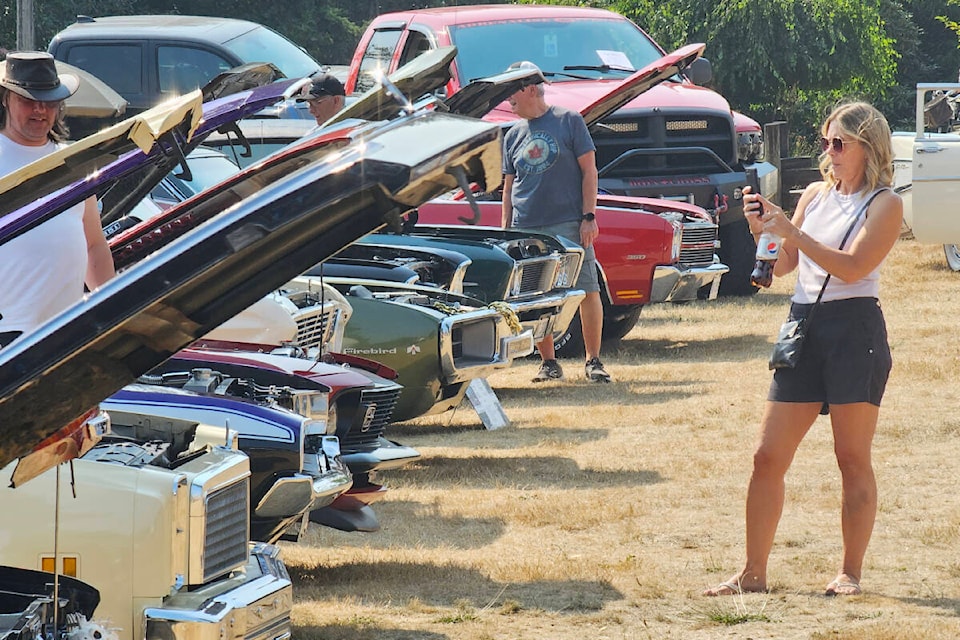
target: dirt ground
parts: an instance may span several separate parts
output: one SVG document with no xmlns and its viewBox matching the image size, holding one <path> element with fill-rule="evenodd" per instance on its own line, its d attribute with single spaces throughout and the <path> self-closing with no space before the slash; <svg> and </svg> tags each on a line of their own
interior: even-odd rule
<svg viewBox="0 0 960 640">
<path fill-rule="evenodd" d="M 801 446 L 787 480 L 787 502 L 771 558 L 769 594 L 707 599 L 700 592 L 735 572 L 742 560 L 744 496 L 758 422 L 770 376 L 765 365 L 772 337 L 784 316 L 794 279 L 787 278 L 753 298 L 647 307 L 633 333 L 603 356 L 616 382 L 601 387 L 583 381 L 580 362 L 566 361 L 567 381 L 532 385 L 535 361 L 526 361 L 489 379 L 513 424 L 498 431 L 485 431 L 470 408 L 389 428 L 388 436 L 421 451 L 420 462 L 381 476 L 391 492 L 376 507 L 383 529 L 366 535 L 313 527 L 304 543 L 284 545 L 284 556 L 295 582 L 295 637 L 303 639 L 557 639 L 710 638 L 878 640 L 960 637 L 960 504 L 954 486 L 960 449 L 956 378 L 959 335 L 955 321 L 960 274 L 948 271 L 941 248 L 901 240 L 884 268 L 882 297 L 894 356 L 894 370 L 884 401 L 873 453 L 881 498 L 877 522 L 864 569 L 862 597 L 828 598 L 821 594 L 840 562 L 839 485 L 828 419 L 821 417 Z"/>
</svg>

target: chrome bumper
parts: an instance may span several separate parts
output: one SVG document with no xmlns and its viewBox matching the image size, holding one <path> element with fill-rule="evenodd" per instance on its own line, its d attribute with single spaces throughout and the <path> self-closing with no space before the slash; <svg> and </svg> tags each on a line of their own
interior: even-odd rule
<svg viewBox="0 0 960 640">
<path fill-rule="evenodd" d="M 421 458 L 421 454 L 413 448 L 388 440 L 381 435 L 377 448 L 366 452 L 353 452 L 343 456 L 350 469 L 356 474 L 393 469 L 401 467 Z"/>
<path fill-rule="evenodd" d="M 263 543 L 254 543 L 245 570 L 193 591 L 174 594 L 166 598 L 162 607 L 149 608 L 144 611 L 147 638 L 164 638 L 168 640 L 288 640 L 291 635 L 292 584 L 279 555 L 279 548 Z"/>
<path fill-rule="evenodd" d="M 440 361 L 442 374 L 441 381 L 445 386 L 488 376 L 494 372 L 509 367 L 514 359 L 531 354 L 534 349 L 534 340 L 531 330 L 525 330 L 514 336 L 505 318 L 491 308 L 446 317 L 441 321 L 439 331 Z M 470 337 L 462 342 L 455 349 L 453 337 L 455 327 L 460 323 L 464 326 L 479 319 L 482 324 L 475 324 Z M 489 323 L 484 327 L 483 320 Z"/>
<path fill-rule="evenodd" d="M 717 262 L 707 267 L 695 268 L 682 270 L 672 265 L 659 266 L 655 268 L 651 290 L 650 303 L 667 302 L 684 302 L 698 299 L 698 290 L 702 287 L 710 285 L 711 289 L 708 298 L 711 300 L 716 298 L 721 277 L 729 271 L 729 266 Z"/>
<path fill-rule="evenodd" d="M 578 289 L 571 289 L 548 293 L 528 301 L 509 301 L 509 305 L 517 315 L 524 329 L 531 331 L 535 343 L 540 342 L 549 333 L 556 335 L 565 331 L 571 322 L 585 296 L 585 292 Z"/>
<path fill-rule="evenodd" d="M 302 472 L 277 479 L 255 508 L 254 516 L 264 518 L 285 518 L 327 505 L 352 487 L 353 481 L 350 470 L 341 458 L 339 442 L 336 436 L 323 436 L 323 452 L 304 454 Z"/>
</svg>

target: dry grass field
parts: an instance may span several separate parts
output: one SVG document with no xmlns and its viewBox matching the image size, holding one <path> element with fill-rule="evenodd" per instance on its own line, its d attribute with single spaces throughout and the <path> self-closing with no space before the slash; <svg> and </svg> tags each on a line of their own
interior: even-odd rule
<svg viewBox="0 0 960 640">
<path fill-rule="evenodd" d="M 770 562 L 770 593 L 721 598 L 702 598 L 701 591 L 733 574 L 742 561 L 744 497 L 758 422 L 770 376 L 765 365 L 772 337 L 786 313 L 792 277 L 753 298 L 649 307 L 632 333 L 603 357 L 616 382 L 602 387 L 583 382 L 579 362 L 566 362 L 567 381 L 539 387 L 528 381 L 537 366 L 530 360 L 490 379 L 513 423 L 506 429 L 485 432 L 471 409 L 393 427 L 388 435 L 421 451 L 421 462 L 381 477 L 392 490 L 376 508 L 384 528 L 375 534 L 350 534 L 314 527 L 304 544 L 284 546 L 284 557 L 296 584 L 295 637 L 301 640 L 408 640 L 724 638 L 838 640 L 951 639 L 960 637 L 960 503 L 955 486 L 960 448 L 956 377 L 960 344 L 955 297 L 960 277 L 947 269 L 941 248 L 901 240 L 884 268 L 882 296 L 895 357 L 874 449 L 880 496 L 878 519 L 864 569 L 862 597 L 830 598 L 821 595 L 839 562 L 839 482 L 827 419 L 821 416 L 802 445 L 787 480 L 787 503 Z"/>
</svg>

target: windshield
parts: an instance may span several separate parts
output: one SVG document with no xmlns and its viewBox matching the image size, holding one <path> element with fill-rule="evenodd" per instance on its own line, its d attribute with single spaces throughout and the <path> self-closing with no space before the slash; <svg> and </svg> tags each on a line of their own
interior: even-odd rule
<svg viewBox="0 0 960 640">
<path fill-rule="evenodd" d="M 640 69 L 663 56 L 659 48 L 632 23 L 624 19 L 548 19 L 467 24 L 450 27 L 451 39 L 458 49 L 457 62 L 461 83 L 503 72 L 510 64 L 522 60 L 530 61 L 539 66 L 552 83 L 575 79 L 569 75 L 591 78 L 624 78 L 625 72 L 577 69 L 564 72 L 564 67 L 600 67 L 604 65 L 629 71 Z"/>
<path fill-rule="evenodd" d="M 315 60 L 289 40 L 277 33 L 262 26 L 251 30 L 223 44 L 245 62 L 270 62 L 277 66 L 288 78 L 308 77 L 321 67 Z"/>
</svg>

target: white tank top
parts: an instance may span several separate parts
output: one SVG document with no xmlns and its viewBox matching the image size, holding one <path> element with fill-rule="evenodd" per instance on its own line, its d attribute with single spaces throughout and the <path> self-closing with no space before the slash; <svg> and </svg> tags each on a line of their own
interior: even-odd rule
<svg viewBox="0 0 960 640">
<path fill-rule="evenodd" d="M 0 332 L 16 331 L 29 332 L 83 298 L 83 288 L 87 267 L 87 252 L 83 224 L 83 202 L 0 246 Z M 36 147 L 20 145 L 0 133 L 0 175 L 5 175 L 58 149 L 59 145 L 52 142 Z"/>
<path fill-rule="evenodd" d="M 852 222 L 873 192 L 860 192 L 849 195 L 840 194 L 835 188 L 823 193 L 817 194 L 806 209 L 801 229 L 805 233 L 829 247 L 838 248 Z M 848 283 L 835 276 L 831 277 L 821 300 L 827 301 L 861 297 L 879 297 L 879 264 L 876 269 L 860 280 Z M 815 303 L 828 272 L 799 251 L 798 278 L 792 300 L 797 303 Z M 849 248 L 866 220 L 866 214 L 859 217 L 844 247 Z"/>
</svg>

